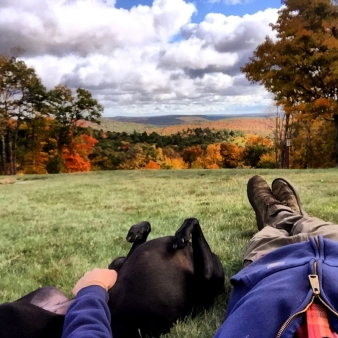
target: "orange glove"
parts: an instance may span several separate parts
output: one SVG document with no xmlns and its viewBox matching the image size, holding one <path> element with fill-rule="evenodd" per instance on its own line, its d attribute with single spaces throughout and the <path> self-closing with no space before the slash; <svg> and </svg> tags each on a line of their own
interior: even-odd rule
<svg viewBox="0 0 338 338">
<path fill-rule="evenodd" d="M 91 271 L 88 272 L 81 278 L 79 280 L 76 284 L 73 289 L 73 294 L 76 296 L 79 291 L 87 286 L 96 285 L 103 287 L 106 291 L 113 287 L 116 282 L 117 278 L 117 273 L 115 270 L 103 269 L 96 268 Z"/>
</svg>

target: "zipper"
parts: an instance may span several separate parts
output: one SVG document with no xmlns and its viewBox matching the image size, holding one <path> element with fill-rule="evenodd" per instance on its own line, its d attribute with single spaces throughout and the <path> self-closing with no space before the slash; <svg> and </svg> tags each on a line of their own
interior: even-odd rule
<svg viewBox="0 0 338 338">
<path fill-rule="evenodd" d="M 312 304 L 315 298 L 315 296 L 313 295 L 310 301 L 303 310 L 297 312 L 287 319 L 287 320 L 282 326 L 278 332 L 276 338 L 280 338 L 286 328 L 291 322 L 294 319 L 299 315 L 305 313 Z"/>
<path fill-rule="evenodd" d="M 306 312 L 312 304 L 313 303 L 315 298 L 319 297 L 320 291 L 319 279 L 317 273 L 317 263 L 315 260 L 313 269 L 314 273 L 315 274 L 312 274 L 308 275 L 309 280 L 313 293 L 313 294 L 309 302 L 305 307 L 304 309 L 297 312 L 287 319 L 278 332 L 276 338 L 280 338 L 286 328 L 291 322 L 294 319 L 298 316 Z"/>
<path fill-rule="evenodd" d="M 311 297 L 310 301 L 303 310 L 297 312 L 287 319 L 278 332 L 276 338 L 280 338 L 286 328 L 291 322 L 294 319 L 298 316 L 306 312 L 312 304 L 316 298 L 328 309 L 334 314 L 338 317 L 338 312 L 331 308 L 320 296 L 320 289 L 319 278 L 317 272 L 317 261 L 314 262 L 313 270 L 313 274 L 308 275 L 309 280 L 313 293 L 312 297 Z M 314 238 L 319 251 L 319 242 L 318 237 Z"/>
<path fill-rule="evenodd" d="M 318 297 L 319 299 L 320 291 L 319 279 L 317 273 L 317 263 L 315 260 L 313 269 L 314 273 L 309 275 L 308 276 L 309 280 L 313 293 L 313 294 L 309 302 L 305 307 L 305 308 L 297 312 L 288 318 L 282 326 L 278 332 L 276 338 L 280 338 L 286 328 L 291 322 L 293 320 L 298 316 L 305 313 L 307 311 L 314 301 L 314 299 Z"/>
</svg>

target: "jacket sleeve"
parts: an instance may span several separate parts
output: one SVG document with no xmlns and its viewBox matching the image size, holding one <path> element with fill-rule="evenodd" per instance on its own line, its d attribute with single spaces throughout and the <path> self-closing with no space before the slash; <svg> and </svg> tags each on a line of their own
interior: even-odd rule
<svg viewBox="0 0 338 338">
<path fill-rule="evenodd" d="M 94 285 L 85 288 L 79 291 L 73 304 L 69 308 L 66 314 L 63 330 L 62 338 L 112 338 L 111 323 L 111 315 L 107 304 L 109 296 L 103 287 Z"/>
</svg>

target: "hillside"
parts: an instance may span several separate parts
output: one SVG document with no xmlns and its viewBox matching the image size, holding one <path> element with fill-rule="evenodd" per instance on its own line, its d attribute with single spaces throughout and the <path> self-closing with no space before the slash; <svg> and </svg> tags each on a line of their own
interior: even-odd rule
<svg viewBox="0 0 338 338">
<path fill-rule="evenodd" d="M 236 118 L 214 121 L 202 121 L 198 123 L 191 123 L 188 121 L 184 124 L 170 126 L 164 127 L 158 127 L 151 130 L 163 135 L 168 135 L 173 134 L 188 128 L 208 128 L 218 130 L 224 129 L 233 130 L 239 130 L 247 134 L 255 134 L 264 136 L 271 135 L 275 122 L 272 118 L 256 117 L 244 117 L 240 118 Z"/>
<path fill-rule="evenodd" d="M 239 114 L 235 115 L 234 114 L 230 115 L 172 115 L 150 116 L 133 116 L 129 117 L 121 116 L 117 116 L 110 118 L 105 118 L 109 120 L 114 120 L 120 122 L 127 122 L 134 123 L 151 125 L 160 126 L 169 126 L 185 124 L 189 123 L 192 124 L 197 124 L 205 122 L 214 121 L 233 119 L 252 117 L 252 114 Z M 263 117 L 266 116 L 261 114 L 259 115 L 255 114 L 255 117 Z"/>
<path fill-rule="evenodd" d="M 131 133 L 135 130 L 137 132 L 146 132 L 150 133 L 154 131 L 162 135 L 171 135 L 183 130 L 197 128 L 208 128 L 218 130 L 224 129 L 233 130 L 238 130 L 242 131 L 246 134 L 256 134 L 265 136 L 271 134 L 275 124 L 274 118 L 261 115 L 252 117 L 245 115 L 234 117 L 235 116 L 213 115 L 203 115 L 199 116 L 183 115 L 173 116 L 165 115 L 167 116 L 143 117 L 125 117 L 103 118 L 102 117 L 100 126 L 91 123 L 85 122 L 84 125 L 97 129 L 102 129 L 106 131 L 111 131 Z"/>
</svg>

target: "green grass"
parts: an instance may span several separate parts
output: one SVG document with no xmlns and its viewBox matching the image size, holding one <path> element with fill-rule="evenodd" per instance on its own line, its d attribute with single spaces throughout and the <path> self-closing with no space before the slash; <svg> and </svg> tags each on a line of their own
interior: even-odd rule
<svg viewBox="0 0 338 338">
<path fill-rule="evenodd" d="M 116 257 L 127 253 L 130 246 L 124 239 L 130 226 L 143 220 L 148 220 L 152 226 L 151 238 L 173 234 L 186 217 L 195 217 L 199 219 L 206 238 L 214 252 L 221 258 L 226 274 L 226 295 L 218 298 L 214 307 L 194 319 L 190 318 L 177 324 L 166 337 L 170 338 L 211 337 L 222 323 L 230 290 L 229 277 L 240 269 L 243 251 L 250 238 L 256 231 L 255 218 L 246 196 L 246 185 L 249 178 L 260 173 L 270 184 L 275 177 L 284 177 L 290 179 L 298 189 L 305 209 L 310 214 L 338 224 L 338 170 L 202 170 L 164 171 L 118 171 L 75 174 L 20 176 L 16 184 L 0 185 L 0 302 L 14 300 L 43 285 L 54 285 L 70 296 L 73 285 L 86 271 L 95 267 L 105 267 Z"/>
</svg>

